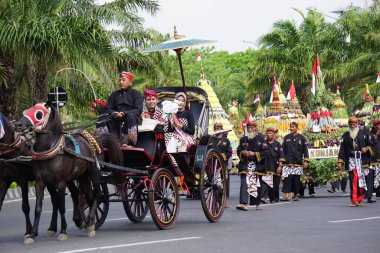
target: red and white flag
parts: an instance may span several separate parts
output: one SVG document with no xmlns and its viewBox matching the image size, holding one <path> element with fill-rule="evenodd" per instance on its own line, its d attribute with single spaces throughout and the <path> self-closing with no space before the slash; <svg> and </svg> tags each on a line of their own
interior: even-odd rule
<svg viewBox="0 0 380 253">
<path fill-rule="evenodd" d="M 312 72 L 312 76 L 311 91 L 313 95 L 315 95 L 316 87 L 316 83 L 317 77 L 321 77 L 322 75 L 322 74 L 319 62 L 318 54 L 316 54 L 316 57 L 313 65 Z"/>
<path fill-rule="evenodd" d="M 196 55 L 197 58 L 196 59 L 197 62 L 200 62 L 201 60 L 201 56 L 200 52 L 197 52 Z"/>
<path fill-rule="evenodd" d="M 363 96 L 362 94 L 362 99 L 365 100 L 367 96 L 367 94 L 368 90 L 367 92 L 368 87 L 366 84 L 364 91 Z"/>
<path fill-rule="evenodd" d="M 287 100 L 290 100 L 295 98 L 296 97 L 296 93 L 294 81 L 293 80 L 291 86 L 287 95 Z"/>
<path fill-rule="evenodd" d="M 242 121 L 242 128 L 244 129 L 246 126 L 248 122 L 252 122 L 254 119 L 250 113 L 248 112 L 246 119 Z"/>
<path fill-rule="evenodd" d="M 379 71 L 376 81 L 376 83 L 380 83 L 380 73 Z"/>
<path fill-rule="evenodd" d="M 274 102 L 273 101 L 274 92 L 277 91 L 278 93 L 279 89 L 278 85 L 277 81 L 277 80 L 278 79 L 274 78 L 274 83 L 273 85 L 271 94 L 270 99 L 270 103 Z"/>
<path fill-rule="evenodd" d="M 260 99 L 259 95 L 256 95 L 256 97 L 254 101 L 254 103 L 256 103 L 260 101 Z"/>
</svg>

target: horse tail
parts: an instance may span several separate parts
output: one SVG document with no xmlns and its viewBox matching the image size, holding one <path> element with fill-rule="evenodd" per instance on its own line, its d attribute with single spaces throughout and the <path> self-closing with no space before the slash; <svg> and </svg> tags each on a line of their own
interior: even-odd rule
<svg viewBox="0 0 380 253">
<path fill-rule="evenodd" d="M 104 150 L 104 158 L 103 156 L 104 161 L 117 165 L 123 166 L 124 161 L 123 158 L 123 154 L 120 148 L 120 145 L 116 136 L 112 134 L 105 133 L 100 136 L 100 141 L 101 145 Z"/>
</svg>

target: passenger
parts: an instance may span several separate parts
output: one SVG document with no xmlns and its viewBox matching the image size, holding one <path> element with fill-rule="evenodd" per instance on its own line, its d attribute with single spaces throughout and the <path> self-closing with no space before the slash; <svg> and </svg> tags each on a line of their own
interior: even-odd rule
<svg viewBox="0 0 380 253">
<path fill-rule="evenodd" d="M 143 117 L 160 121 L 164 121 L 163 117 L 162 116 L 163 113 L 161 109 L 157 106 L 158 100 L 158 95 L 154 90 L 150 90 L 147 88 L 144 93 L 144 100 Z"/>
<path fill-rule="evenodd" d="M 179 101 L 178 109 L 177 113 L 172 115 L 166 122 L 165 129 L 165 142 L 167 146 L 169 142 L 173 137 L 179 144 L 177 152 L 183 152 L 187 151 L 190 146 L 194 144 L 194 140 L 193 138 L 195 131 L 195 125 L 193 115 L 190 110 L 186 109 L 187 99 L 186 93 L 179 92 L 175 95 L 175 99 Z"/>
<path fill-rule="evenodd" d="M 137 141 L 137 126 L 141 124 L 142 120 L 141 116 L 143 107 L 143 98 L 142 94 L 138 91 L 132 88 L 133 74 L 124 71 L 119 74 L 119 85 L 120 89 L 112 93 L 109 98 L 107 104 L 105 108 L 105 113 L 112 114 L 112 119 L 108 123 L 108 127 L 110 132 L 122 138 L 122 146 L 134 146 Z M 121 134 L 120 132 L 120 128 L 122 124 Z"/>
</svg>

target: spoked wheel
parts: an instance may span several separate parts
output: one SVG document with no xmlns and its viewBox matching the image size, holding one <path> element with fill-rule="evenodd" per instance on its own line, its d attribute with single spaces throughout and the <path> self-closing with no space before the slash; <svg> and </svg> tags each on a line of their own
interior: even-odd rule
<svg viewBox="0 0 380 253">
<path fill-rule="evenodd" d="M 139 223 L 143 221 L 147 214 L 149 207 L 148 197 L 148 193 L 144 189 L 144 185 L 142 180 L 138 178 L 129 178 L 123 186 L 124 194 L 124 199 L 129 201 L 127 202 L 123 202 L 124 209 L 128 218 L 135 223 Z"/>
<path fill-rule="evenodd" d="M 167 169 L 162 168 L 155 171 L 151 180 L 153 185 L 154 189 L 150 189 L 149 194 L 149 202 L 151 215 L 154 222 L 159 229 L 169 229 L 173 227 L 179 210 L 179 195 L 178 186 L 171 172 Z"/>
<path fill-rule="evenodd" d="M 98 202 L 95 215 L 95 229 L 98 229 L 104 222 L 107 216 L 109 209 L 109 204 L 108 197 L 109 193 L 108 190 L 107 185 L 108 184 L 104 183 L 100 185 L 101 191 L 100 198 Z M 79 206 L 78 206 L 82 219 L 87 223 L 90 210 L 90 208 L 86 200 L 86 199 L 85 195 L 81 192 L 80 191 L 79 198 Z"/>
<path fill-rule="evenodd" d="M 211 222 L 215 222 L 219 221 L 223 214 L 225 205 L 226 197 L 226 171 L 223 164 L 222 160 L 219 154 L 214 150 L 209 150 L 207 154 L 203 171 L 200 180 L 200 189 L 201 201 L 202 207 L 207 219 Z"/>
</svg>

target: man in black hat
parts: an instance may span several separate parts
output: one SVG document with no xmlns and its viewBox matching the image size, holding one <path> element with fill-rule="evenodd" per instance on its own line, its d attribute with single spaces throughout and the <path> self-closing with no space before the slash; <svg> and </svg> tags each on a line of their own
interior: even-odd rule
<svg viewBox="0 0 380 253">
<path fill-rule="evenodd" d="M 291 191 L 294 194 L 293 199 L 294 201 L 298 201 L 299 199 L 298 195 L 300 191 L 300 177 L 303 173 L 303 170 L 307 168 L 309 159 L 307 144 L 306 140 L 304 136 L 298 133 L 298 123 L 293 121 L 290 125 L 290 133 L 284 137 L 283 146 L 284 158 L 279 160 L 283 162 L 282 174 L 283 180 L 283 185 L 282 192 L 284 193 L 284 197 L 280 200 L 285 201 L 289 201 L 291 198 Z"/>
<path fill-rule="evenodd" d="M 367 188 L 363 173 L 363 169 L 369 168 L 371 157 L 376 155 L 374 151 L 376 148 L 372 139 L 365 129 L 361 130 L 358 125 L 359 121 L 357 117 L 349 117 L 349 130 L 343 134 L 338 155 L 338 163 L 337 165 L 338 169 L 342 169 L 344 164 L 346 170 L 349 172 L 351 203 L 350 207 L 363 206 L 363 202 L 365 190 Z"/>
</svg>

